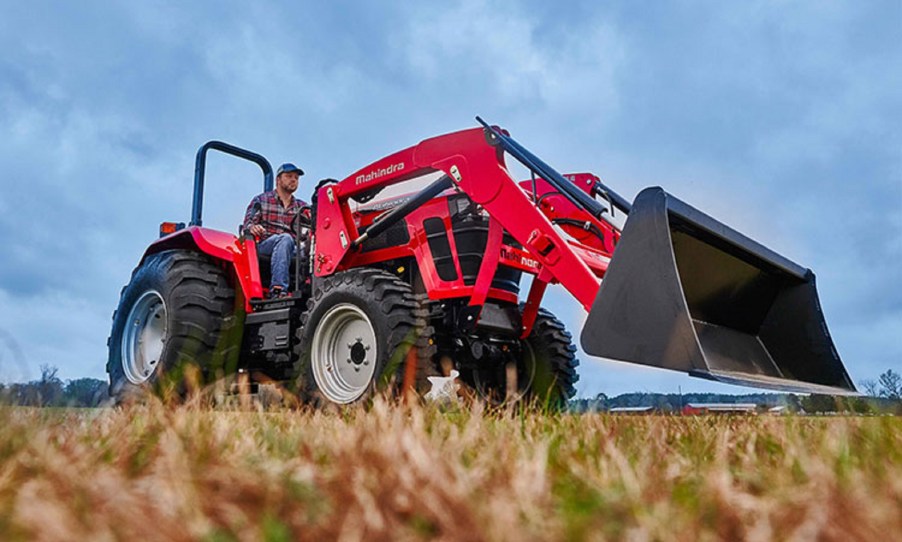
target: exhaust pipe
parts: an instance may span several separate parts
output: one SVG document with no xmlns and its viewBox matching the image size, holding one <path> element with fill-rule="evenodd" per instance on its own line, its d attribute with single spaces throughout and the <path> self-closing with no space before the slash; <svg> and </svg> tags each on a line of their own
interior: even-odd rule
<svg viewBox="0 0 902 542">
<path fill-rule="evenodd" d="M 819 303 L 813 272 L 796 264 L 708 216 L 655 186 L 642 191 L 633 203 L 621 237 L 581 334 L 582 348 L 591 355 L 681 371 L 694 376 L 728 383 L 796 392 L 849 395 L 857 392 L 834 346 Z"/>
</svg>

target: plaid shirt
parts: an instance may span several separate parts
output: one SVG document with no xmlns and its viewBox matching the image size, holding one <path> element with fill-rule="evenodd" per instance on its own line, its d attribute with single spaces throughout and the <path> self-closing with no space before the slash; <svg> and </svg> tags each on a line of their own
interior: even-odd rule
<svg viewBox="0 0 902 542">
<path fill-rule="evenodd" d="M 306 205 L 303 201 L 293 197 L 288 208 L 284 207 L 276 191 L 272 190 L 258 195 L 253 198 L 248 206 L 245 216 L 243 228 L 246 232 L 252 225 L 259 224 L 265 229 L 265 233 L 260 237 L 259 241 L 280 233 L 295 233 L 292 227 L 292 223 L 299 210 Z"/>
</svg>

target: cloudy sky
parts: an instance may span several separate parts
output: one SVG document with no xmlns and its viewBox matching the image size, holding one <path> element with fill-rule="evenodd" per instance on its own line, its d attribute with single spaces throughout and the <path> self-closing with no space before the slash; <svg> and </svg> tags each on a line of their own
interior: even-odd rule
<svg viewBox="0 0 902 542">
<path fill-rule="evenodd" d="M 902 364 L 902 1 L 864 2 L 645 2 L 449 1 L 436 8 L 404 2 L 333 2 L 90 2 L 2 2 L 0 11 L 0 231 L 5 233 L 0 263 L 0 382 L 38 378 L 41 364 L 57 365 L 63 378 L 105 377 L 106 341 L 120 289 L 162 220 L 189 219 L 194 153 L 207 140 L 220 139 L 261 152 L 273 162 L 295 161 L 307 171 L 298 194 L 307 197 L 317 178 L 343 176 L 384 155 L 434 135 L 474 126 L 474 114 L 500 125 L 561 171 L 593 171 L 630 199 L 645 186 L 658 185 L 817 273 L 821 300 L 836 346 L 856 382 Z M 670 373 L 583 357 L 579 392 L 582 396 L 629 391 L 739 390 Z M 229 158 L 211 155 L 204 215 L 206 225 L 233 232 L 247 201 L 261 188 L 258 170 Z M 577 336 L 584 314 L 562 289 L 551 292 L 549 303 Z"/>
</svg>

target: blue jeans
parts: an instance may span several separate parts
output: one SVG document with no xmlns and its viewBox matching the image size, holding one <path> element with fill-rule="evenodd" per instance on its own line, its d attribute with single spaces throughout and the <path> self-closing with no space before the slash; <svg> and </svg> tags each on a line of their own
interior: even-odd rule
<svg viewBox="0 0 902 542">
<path fill-rule="evenodd" d="M 287 233 L 283 233 L 270 236 L 258 243 L 257 248 L 258 255 L 271 256 L 271 275 L 270 288 L 279 287 L 284 290 L 288 290 L 289 270 L 290 262 L 295 253 L 295 241 L 292 235 Z"/>
</svg>

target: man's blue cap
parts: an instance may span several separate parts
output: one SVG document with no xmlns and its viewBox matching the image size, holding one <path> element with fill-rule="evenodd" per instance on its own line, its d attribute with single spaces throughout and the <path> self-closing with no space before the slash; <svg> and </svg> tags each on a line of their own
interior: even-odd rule
<svg viewBox="0 0 902 542">
<path fill-rule="evenodd" d="M 283 173 L 288 172 L 298 172 L 299 176 L 304 175 L 304 171 L 291 163 L 285 163 L 278 167 L 277 176 Z"/>
</svg>

